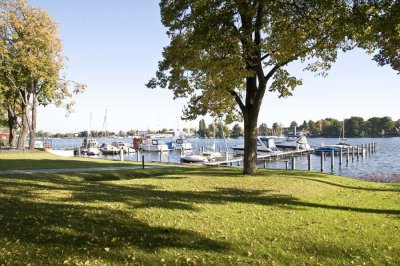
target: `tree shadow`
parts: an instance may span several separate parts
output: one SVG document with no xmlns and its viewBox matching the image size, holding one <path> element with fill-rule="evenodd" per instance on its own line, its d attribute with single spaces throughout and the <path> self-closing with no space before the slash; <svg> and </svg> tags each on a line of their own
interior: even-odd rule
<svg viewBox="0 0 400 266">
<path fill-rule="evenodd" d="M 54 159 L 48 159 L 44 158 L 38 159 L 30 159 L 26 158 L 18 159 L 12 159 L 2 158 L 0 161 L 0 170 L 21 170 L 44 169 L 53 169 L 76 168 L 88 168 L 103 167 L 107 167 L 128 166 L 139 165 L 139 163 L 131 161 L 127 162 L 114 161 L 102 160 L 104 161 L 92 159 L 82 160 L 71 158 L 59 158 L 55 157 Z"/>
<path fill-rule="evenodd" d="M 64 252 L 63 256 L 85 256 L 89 251 L 91 256 L 106 258 L 113 262 L 123 262 L 124 250 L 128 246 L 140 249 L 147 252 L 153 252 L 162 248 L 180 248 L 203 251 L 223 252 L 230 249 L 230 243 L 209 239 L 194 231 L 164 226 L 151 226 L 123 211 L 103 208 L 96 208 L 88 206 L 80 207 L 68 204 L 35 202 L 27 200 L 5 199 L 0 207 L 1 216 L 0 231 L 0 236 L 10 241 L 19 243 L 34 244 L 51 250 L 56 247 Z M 107 253 L 104 248 L 110 248 L 113 252 Z"/>
<path fill-rule="evenodd" d="M 380 184 L 391 188 L 376 188 L 364 186 L 351 186 L 333 182 L 329 181 L 329 175 L 321 175 L 321 173 L 318 173 L 306 171 L 302 171 L 301 174 L 294 172 L 290 171 L 274 170 L 269 170 L 274 172 L 274 174 L 282 177 L 283 178 L 287 177 L 288 178 L 299 179 L 311 181 L 329 185 L 337 187 L 356 190 L 373 191 L 380 192 L 378 191 L 385 192 L 400 192 L 400 184 L 392 183 L 369 183 L 372 185 L 376 185 Z M 358 182 L 359 180 L 353 179 Z M 345 178 L 344 176 L 340 178 Z"/>
</svg>

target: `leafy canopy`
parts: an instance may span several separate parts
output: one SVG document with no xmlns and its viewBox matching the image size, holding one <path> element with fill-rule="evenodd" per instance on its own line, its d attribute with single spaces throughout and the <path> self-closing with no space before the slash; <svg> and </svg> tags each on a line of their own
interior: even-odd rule
<svg viewBox="0 0 400 266">
<path fill-rule="evenodd" d="M 335 61 L 338 49 L 350 49 L 352 44 L 344 37 L 348 34 L 346 24 L 352 8 L 344 1 L 288 1 L 280 0 L 276 1 L 200 0 L 196 1 L 184 0 L 162 0 L 160 4 L 163 24 L 169 29 L 167 33 L 171 40 L 170 44 L 164 48 L 163 57 L 155 77 L 146 85 L 151 88 L 161 87 L 172 90 L 175 97 L 188 97 L 190 100 L 184 111 L 184 118 L 193 119 L 199 114 L 203 115 L 208 112 L 215 117 L 226 113 L 228 120 L 236 119 L 244 114 L 248 107 L 260 105 L 266 89 L 277 93 L 280 98 L 292 95 L 292 90 L 297 86 L 302 84 L 301 80 L 290 75 L 285 67 L 288 63 L 298 60 L 308 62 L 306 69 L 312 71 L 319 71 L 323 76 L 330 67 L 331 63 Z"/>
</svg>

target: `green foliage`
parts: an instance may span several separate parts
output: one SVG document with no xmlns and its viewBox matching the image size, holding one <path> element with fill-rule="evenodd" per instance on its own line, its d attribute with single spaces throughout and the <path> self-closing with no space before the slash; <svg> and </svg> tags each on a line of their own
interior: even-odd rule
<svg viewBox="0 0 400 266">
<path fill-rule="evenodd" d="M 290 128 L 297 128 L 298 126 L 297 122 L 296 121 L 292 121 L 290 125 Z"/>
<path fill-rule="evenodd" d="M 231 135 L 229 135 L 233 138 L 236 138 L 244 136 L 243 135 L 243 128 L 239 125 L 241 124 L 236 123 L 233 127 L 231 133 Z"/>
<path fill-rule="evenodd" d="M 206 137 L 207 128 L 205 122 L 204 118 L 203 120 L 202 118 L 199 122 L 199 128 L 198 133 L 199 137 L 204 138 Z"/>
<path fill-rule="evenodd" d="M 258 135 L 261 136 L 267 136 L 268 134 L 268 127 L 266 123 L 262 123 L 262 125 L 261 123 L 258 129 Z"/>
<path fill-rule="evenodd" d="M 174 97 L 186 97 L 190 99 L 184 113 L 187 118 L 192 119 L 207 112 L 214 116 L 225 115 L 229 121 L 243 116 L 244 108 L 250 108 L 248 100 L 261 104 L 267 82 L 271 80 L 269 90 L 278 92 L 279 97 L 291 96 L 293 88 L 301 85 L 301 81 L 290 75 L 284 67 L 292 61 L 301 60 L 309 62 L 307 69 L 313 71 L 326 71 L 335 60 L 337 49 L 346 47 L 344 22 L 348 14 L 348 6 L 342 1 L 297 1 L 293 3 L 282 1 L 261 1 L 247 2 L 229 1 L 225 2 L 217 1 L 162 0 L 160 4 L 163 25 L 167 28 L 171 42 L 163 51 L 163 61 L 161 61 L 155 77 L 146 85 L 150 88 L 162 87 L 174 91 Z M 260 85 L 253 84 L 257 79 Z"/>
<path fill-rule="evenodd" d="M 356 1 L 356 4 L 353 9 L 353 25 L 354 29 L 352 33 L 352 38 L 357 41 L 359 46 L 374 54 L 373 58 L 380 66 L 389 65 L 400 74 L 400 53 L 399 49 L 400 45 L 400 1 L 396 0 L 382 0 L 378 1 L 369 0 L 365 1 Z"/>
<path fill-rule="evenodd" d="M 282 132 L 282 126 L 276 122 L 274 122 L 272 126 L 272 135 L 280 135 Z"/>
</svg>

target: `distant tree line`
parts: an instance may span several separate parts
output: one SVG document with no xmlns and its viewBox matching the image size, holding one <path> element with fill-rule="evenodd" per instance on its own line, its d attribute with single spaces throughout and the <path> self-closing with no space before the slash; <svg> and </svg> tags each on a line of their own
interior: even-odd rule
<svg viewBox="0 0 400 266">
<path fill-rule="evenodd" d="M 305 121 L 300 125 L 295 121 L 291 122 L 290 127 L 284 127 L 282 123 L 274 122 L 270 128 L 264 123 L 260 124 L 258 128 L 258 135 L 263 136 L 274 135 L 278 136 L 282 135 L 286 135 L 293 132 L 295 127 L 297 131 L 302 131 L 311 137 L 337 137 L 342 136 L 343 128 L 343 121 L 331 118 L 326 118 L 315 121 L 311 120 Z M 361 117 L 352 117 L 344 120 L 345 137 L 370 137 L 393 136 L 400 136 L 400 119 L 395 121 L 390 117 L 386 116 L 384 117 L 375 117 L 365 120 Z M 234 124 L 231 128 L 221 122 L 206 124 L 204 119 L 200 119 L 197 131 L 195 128 L 185 128 L 182 130 L 185 134 L 195 136 L 202 138 L 214 138 L 214 126 L 215 128 L 215 138 L 236 138 L 243 137 L 243 127 L 238 123 Z M 120 137 L 130 137 L 138 135 L 139 130 L 131 129 L 133 130 L 116 132 L 108 131 L 99 131 L 91 130 L 90 136 L 95 138 L 115 136 Z M 61 138 L 84 137 L 89 137 L 88 131 L 84 131 L 77 133 L 58 133 L 52 134 L 39 130 L 36 135 L 38 137 L 57 137 Z M 173 129 L 164 129 L 158 131 L 146 130 L 147 134 L 163 134 L 174 131 Z"/>
<path fill-rule="evenodd" d="M 373 117 L 365 120 L 361 117 L 356 117 L 355 116 L 344 120 L 344 127 L 345 137 L 370 137 L 393 136 L 400 136 L 400 119 L 393 122 L 392 118 L 387 116 L 383 117 Z M 341 135 L 343 130 L 343 121 L 331 118 L 327 118 L 314 121 L 311 120 L 307 122 L 305 121 L 298 128 L 298 130 L 302 130 L 308 132 L 309 136 L 318 137 L 337 137 Z"/>
</svg>

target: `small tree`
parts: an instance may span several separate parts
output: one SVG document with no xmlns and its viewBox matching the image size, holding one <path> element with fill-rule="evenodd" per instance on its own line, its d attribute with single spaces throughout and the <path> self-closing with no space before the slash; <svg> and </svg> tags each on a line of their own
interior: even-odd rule
<svg viewBox="0 0 400 266">
<path fill-rule="evenodd" d="M 64 68 L 64 58 L 61 53 L 62 47 L 61 42 L 57 35 L 57 26 L 50 16 L 41 9 L 28 6 L 27 0 L 0 0 L 0 89 L 9 96 L 7 101 L 10 124 L 10 128 L 13 128 L 18 108 L 21 115 L 22 126 L 18 143 L 18 148 L 23 148 L 26 135 L 30 132 L 30 149 L 34 148 L 36 132 L 37 109 L 39 104 L 46 106 L 51 103 L 64 107 L 71 111 L 74 102 L 64 103 L 65 99 L 69 98 L 73 95 L 69 90 L 70 81 L 66 80 L 61 73 Z M 75 82 L 74 93 L 82 92 L 86 86 Z"/>
<path fill-rule="evenodd" d="M 266 123 L 262 123 L 259 127 L 258 131 L 258 135 L 263 136 L 269 135 L 268 134 L 268 128 Z"/>
<path fill-rule="evenodd" d="M 243 136 L 243 128 L 239 125 L 241 124 L 237 123 L 233 126 L 231 133 L 231 137 L 233 138 L 237 138 Z"/>
</svg>

